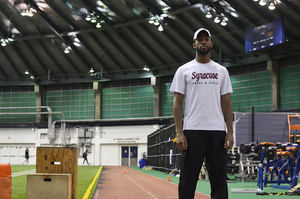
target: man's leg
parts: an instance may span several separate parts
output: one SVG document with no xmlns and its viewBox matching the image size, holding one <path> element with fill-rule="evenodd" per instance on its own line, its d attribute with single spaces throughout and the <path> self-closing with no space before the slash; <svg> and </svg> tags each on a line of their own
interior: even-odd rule
<svg viewBox="0 0 300 199">
<path fill-rule="evenodd" d="M 200 169 L 201 169 L 203 162 L 205 151 L 206 142 L 203 138 L 204 133 L 199 131 L 185 131 L 184 133 L 187 139 L 188 148 L 187 150 L 182 152 L 181 160 L 180 177 L 178 190 L 179 194 L 179 199 L 193 199 L 195 194 L 196 185 L 199 178 Z"/>
<path fill-rule="evenodd" d="M 228 199 L 228 189 L 226 180 L 227 178 L 227 149 L 224 149 L 225 133 L 226 132 L 217 131 L 215 132 L 209 132 L 211 136 L 210 136 L 206 152 L 206 160 L 208 164 L 209 180 L 210 180 L 211 188 L 211 199 Z"/>
</svg>

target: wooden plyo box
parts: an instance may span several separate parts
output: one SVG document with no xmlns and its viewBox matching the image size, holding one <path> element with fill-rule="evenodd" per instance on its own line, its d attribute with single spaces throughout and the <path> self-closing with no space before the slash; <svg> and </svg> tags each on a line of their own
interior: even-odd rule
<svg viewBox="0 0 300 199">
<path fill-rule="evenodd" d="M 72 193 L 71 198 L 73 199 L 77 199 L 77 179 L 78 157 L 78 149 L 73 147 L 37 147 L 36 160 L 36 173 L 46 173 L 55 174 L 53 173 L 62 174 L 72 174 Z"/>
<path fill-rule="evenodd" d="M 47 174 L 37 173 L 35 174 L 31 174 L 27 175 L 27 199 L 55 199 L 53 198 L 60 199 L 71 199 L 72 176 L 71 174 Z"/>
</svg>

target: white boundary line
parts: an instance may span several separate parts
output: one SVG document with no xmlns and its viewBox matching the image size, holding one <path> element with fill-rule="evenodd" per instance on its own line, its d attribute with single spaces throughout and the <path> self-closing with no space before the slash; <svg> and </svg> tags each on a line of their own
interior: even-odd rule
<svg viewBox="0 0 300 199">
<path fill-rule="evenodd" d="M 153 177 L 161 180 L 165 181 L 167 181 L 163 179 L 152 175 L 147 173 L 141 172 L 143 171 L 135 170 L 137 171 L 145 174 Z M 194 191 L 202 195 L 210 197 L 209 195 L 202 193 L 198 191 Z M 178 185 L 172 182 L 169 182 L 172 184 L 176 186 L 178 186 Z M 196 198 L 196 195 L 195 196 Z"/>
<path fill-rule="evenodd" d="M 127 177 L 137 185 L 147 193 L 153 197 L 155 199 L 159 199 L 156 197 L 148 191 L 145 189 L 131 178 L 127 175 L 125 176 Z"/>
<path fill-rule="evenodd" d="M 32 169 L 34 170 L 28 170 L 20 172 L 16 172 L 12 173 L 12 177 L 15 177 L 23 175 L 31 174 L 36 172 L 36 169 Z"/>
</svg>

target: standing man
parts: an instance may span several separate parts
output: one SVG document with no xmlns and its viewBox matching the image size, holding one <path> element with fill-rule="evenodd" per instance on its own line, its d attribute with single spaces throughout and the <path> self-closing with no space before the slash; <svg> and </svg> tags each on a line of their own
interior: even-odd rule
<svg viewBox="0 0 300 199">
<path fill-rule="evenodd" d="M 179 199 L 193 199 L 201 167 L 205 158 L 208 165 L 208 170 L 211 189 L 211 199 L 227 199 L 228 195 L 226 167 L 227 167 L 227 149 L 231 149 L 234 145 L 232 122 L 233 124 L 233 112 L 230 97 L 232 90 L 229 74 L 226 68 L 211 60 L 210 54 L 213 44 L 210 32 L 207 29 L 201 28 L 194 33 L 193 42 L 193 47 L 196 51 L 196 58 L 178 68 L 173 79 L 170 91 L 174 93 L 173 110 L 178 148 L 182 151 L 181 162 L 180 178 L 178 190 L 179 192 Z M 185 97 L 185 111 L 183 125 L 182 124 L 184 95 Z"/>
</svg>

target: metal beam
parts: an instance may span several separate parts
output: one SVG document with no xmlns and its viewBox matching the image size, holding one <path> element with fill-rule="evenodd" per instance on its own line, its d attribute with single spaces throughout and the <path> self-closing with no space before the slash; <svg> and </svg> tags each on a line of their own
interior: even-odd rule
<svg viewBox="0 0 300 199">
<path fill-rule="evenodd" d="M 187 38 L 184 34 L 181 29 L 177 28 L 177 26 L 175 26 L 171 19 L 167 18 L 165 19 L 169 27 L 173 29 L 176 33 L 180 35 L 182 39 L 184 39 L 187 43 L 191 44 L 192 41 L 191 38 Z M 151 4 L 146 0 L 139 0 L 147 7 L 148 7 L 153 14 L 158 15 L 160 16 L 162 13 L 162 11 L 158 9 Z M 184 54 L 188 57 L 189 57 L 193 56 L 191 55 L 182 49 L 182 46 L 180 44 L 176 44 L 175 40 L 173 39 L 172 40 L 172 42 L 177 45 L 179 49 L 181 49 Z M 165 33 L 169 39 L 173 38 L 167 33 L 167 31 L 163 31 L 164 35 Z"/>
<path fill-rule="evenodd" d="M 290 1 L 286 0 L 281 0 L 281 4 L 282 3 L 294 12 L 299 15 L 299 8 Z"/>
<path fill-rule="evenodd" d="M 0 64 L 0 71 L 4 77 L 5 80 L 8 81 L 9 81 L 9 77 L 5 71 L 3 69 L 1 65 L 1 61 Z"/>
<path fill-rule="evenodd" d="M 67 56 L 57 42 L 54 41 L 56 40 L 51 39 L 51 42 L 55 45 L 57 49 L 67 60 L 73 68 L 77 73 L 80 73 L 80 70 L 79 69 L 74 62 L 74 60 L 73 60 Z"/>
<path fill-rule="evenodd" d="M 101 32 L 109 29 L 107 27 L 103 27 L 100 29 L 92 28 L 73 31 L 61 32 L 59 36 L 61 38 L 61 36 L 69 36 L 73 35 L 90 33 L 97 32 Z M 149 21 L 149 18 L 147 16 L 146 18 L 140 19 L 136 19 L 123 23 L 122 23 L 111 25 L 112 28 L 115 29 L 123 27 L 125 27 L 137 24 L 141 24 Z M 19 38 L 13 38 L 14 41 L 18 41 L 36 39 L 49 38 L 53 38 L 58 36 L 57 34 L 46 34 L 42 35 L 38 34 L 39 35 L 30 35 Z M 171 15 L 175 15 L 179 13 L 185 12 L 191 10 L 199 8 L 203 4 L 193 4 L 195 5 L 188 6 L 172 11 L 167 14 Z M 6 33 L 3 34 L 6 35 Z"/>
<path fill-rule="evenodd" d="M 66 74 L 67 74 L 63 68 L 55 58 L 55 57 L 52 56 L 52 55 L 46 46 L 38 39 L 36 40 L 37 42 L 45 52 L 50 58 L 52 61 L 61 72 L 61 73 L 65 75 Z"/>
<path fill-rule="evenodd" d="M 100 1 L 104 4 L 112 11 L 121 19 L 122 19 L 123 23 L 124 22 L 128 21 L 121 13 L 109 4 L 106 0 L 105 0 Z"/>
<path fill-rule="evenodd" d="M 149 34 L 147 35 L 149 36 L 160 46 L 164 49 L 165 49 L 165 52 L 169 54 L 177 63 L 180 63 L 181 62 L 178 57 L 179 56 L 175 56 L 172 52 L 173 51 L 169 49 L 168 50 L 166 46 L 162 44 L 163 43 L 159 41 L 157 37 L 156 37 L 152 34 L 150 32 L 146 27 L 146 26 L 143 25 L 145 24 L 139 24 L 142 29 Z"/>
<path fill-rule="evenodd" d="M 62 36 L 59 29 L 46 15 L 42 10 L 40 10 L 38 6 L 31 0 L 26 0 L 35 10 L 36 8 L 37 13 L 45 20 L 48 25 L 56 35 L 60 37 L 68 46 L 70 46 L 75 53 L 80 59 L 88 69 L 90 69 L 89 65 L 85 59 L 80 53 L 70 40 L 66 36 Z"/>
<path fill-rule="evenodd" d="M 67 23 L 73 31 L 75 29 L 74 26 L 73 26 L 71 21 L 67 18 L 57 9 L 56 9 L 55 5 L 54 7 L 53 5 L 49 0 L 45 0 L 45 1 L 51 8 L 52 9 Z"/>
<path fill-rule="evenodd" d="M 121 63 L 117 60 L 119 59 L 114 58 L 112 54 L 108 51 L 107 51 L 105 46 L 103 46 L 93 35 L 92 36 L 90 32 L 89 34 L 90 38 L 103 50 L 101 51 L 104 51 L 111 60 L 116 64 L 119 69 L 123 70 L 126 68 L 122 67 L 122 64 L 124 63 Z M 132 66 L 133 65 L 136 63 L 132 62 Z M 131 62 L 130 60 L 129 62 Z"/>
<path fill-rule="evenodd" d="M 83 46 L 88 50 L 91 55 L 92 53 L 92 55 L 98 62 L 100 66 L 104 68 L 108 73 L 109 71 L 109 70 L 107 66 L 105 66 L 105 63 L 104 65 L 103 60 L 99 59 L 99 55 L 98 57 L 96 53 L 95 55 L 95 53 L 84 40 L 83 37 L 82 38 L 79 34 L 77 37 L 80 41 Z"/>
<path fill-rule="evenodd" d="M 12 20 L 12 16 L 9 16 L 0 6 L 0 12 L 4 15 L 7 20 L 9 20 L 10 23 L 13 24 L 14 27 L 19 31 L 22 36 L 25 34 L 19 29 L 17 27 L 13 21 Z"/>
<path fill-rule="evenodd" d="M 146 57 L 143 57 L 140 53 L 131 43 L 126 37 L 120 34 L 118 34 L 118 31 L 117 31 L 110 26 L 107 27 L 110 27 L 110 31 L 112 31 L 127 44 L 128 47 L 134 52 L 137 57 L 139 57 L 142 62 L 149 67 L 152 68 L 152 64 L 148 61 Z M 101 14 L 101 12 L 96 9 L 89 4 L 88 2 L 84 1 L 84 2 L 89 8 L 90 9 L 94 11 L 100 18 L 108 23 L 109 22 L 107 18 Z M 143 66 L 138 67 L 138 68 L 143 69 L 140 67 L 145 67 Z"/>
<path fill-rule="evenodd" d="M 59 29 L 54 23 L 54 22 L 51 21 L 43 11 L 39 9 L 39 8 L 35 3 L 33 0 L 25 0 L 27 4 L 30 4 L 43 19 L 51 30 L 59 37 L 62 39 L 63 39 Z"/>
<path fill-rule="evenodd" d="M 132 13 L 135 13 L 138 17 L 138 18 L 142 19 L 143 18 L 142 13 L 133 7 L 131 6 L 133 5 L 128 4 L 130 3 L 125 0 L 118 0 L 126 6 L 134 12 Z"/>
<path fill-rule="evenodd" d="M 231 44 L 224 39 L 222 38 L 218 38 L 220 41 L 221 42 L 229 49 L 234 53 L 238 53 L 239 51 L 234 48 Z M 188 24 L 190 23 L 181 17 L 182 16 L 177 15 L 180 20 L 184 23 L 193 31 L 195 31 L 195 30 L 192 25 Z M 204 27 L 209 27 L 208 24 L 205 23 L 203 19 L 201 22 L 203 25 L 204 23 Z M 218 34 L 212 29 L 210 30 L 213 35 L 216 34 Z M 190 14 L 191 12 L 194 17 L 195 17 L 195 16 L 191 11 Z M 217 49 L 219 48 L 216 45 Z"/>
<path fill-rule="evenodd" d="M 216 9 L 223 14 L 224 14 L 224 16 L 228 18 L 229 22 L 231 23 L 231 22 L 241 30 L 243 30 L 245 27 L 245 25 L 240 22 L 230 14 L 229 13 L 225 11 L 224 7 L 219 5 L 212 4 L 208 6 L 215 8 Z M 236 10 L 240 13 L 242 13 L 244 12 L 240 10 L 240 8 L 234 5 L 230 4 L 231 7 Z M 251 23 L 255 23 L 252 21 L 254 20 L 250 21 Z M 246 19 L 249 21 L 249 20 L 247 17 Z"/>
<path fill-rule="evenodd" d="M 145 42 L 144 41 L 132 28 L 128 26 L 127 28 L 131 33 L 132 34 L 148 49 L 149 49 L 149 50 L 163 65 L 167 65 L 167 64 L 156 51 L 152 46 Z"/>
<path fill-rule="evenodd" d="M 121 45 L 119 44 L 117 44 L 115 40 L 111 39 L 110 35 L 108 35 L 103 32 L 102 32 L 106 37 L 107 38 L 109 42 L 111 42 L 114 47 L 120 52 L 118 53 L 121 53 L 133 67 L 137 69 L 141 69 L 140 67 L 142 66 L 137 66 L 137 65 L 132 58 L 127 55 L 127 53 L 121 52 L 117 46 Z"/>
<path fill-rule="evenodd" d="M 86 5 L 89 9 L 95 12 L 107 25 L 110 25 L 111 24 L 111 20 L 110 22 L 107 17 L 102 14 L 99 10 L 95 9 L 95 7 L 89 3 L 89 2 L 85 0 L 81 0 L 82 3 Z"/>
<path fill-rule="evenodd" d="M 87 21 L 85 20 L 85 16 L 82 15 L 78 10 L 73 7 L 71 3 L 67 0 L 63 0 L 68 7 L 73 11 L 82 19 L 88 24 L 92 27 L 95 27 L 95 25 L 89 21 Z M 61 15 L 60 12 L 55 11 L 57 12 L 57 13 Z"/>
<path fill-rule="evenodd" d="M 64 40 L 68 46 L 70 46 L 74 52 L 86 67 L 89 71 L 90 68 L 90 65 L 85 58 L 76 47 L 77 46 L 74 46 L 73 42 L 71 42 L 69 38 L 65 36 L 64 37 L 63 36 Z"/>
<path fill-rule="evenodd" d="M 15 47 L 15 45 L 9 43 L 11 47 L 12 47 L 14 51 L 18 56 L 23 63 L 26 67 L 27 68 L 28 68 L 31 73 L 32 73 L 34 77 L 38 77 L 37 73 L 35 72 L 31 66 L 31 65 L 26 59 L 17 47 Z"/>
<path fill-rule="evenodd" d="M 22 76 L 22 75 L 18 70 L 16 66 L 12 60 L 9 56 L 5 51 L 3 48 L 2 51 L 5 57 L 9 62 L 14 70 L 17 74 L 20 79 Z"/>
<path fill-rule="evenodd" d="M 231 0 L 226 0 L 230 5 L 230 6 L 234 9 L 239 13 L 245 13 L 243 9 L 242 11 L 241 9 L 236 3 Z M 247 17 L 243 16 L 244 18 L 254 25 L 256 25 L 262 21 L 258 20 L 257 20 L 252 17 Z M 257 10 L 253 4 L 246 1 L 242 1 L 247 5 L 248 10 L 253 10 L 253 11 Z M 261 16 L 257 18 L 265 19 L 263 20 L 271 21 L 271 18 L 263 13 L 258 13 L 262 15 Z M 246 28 L 245 25 L 241 24 L 238 21 L 239 25 L 238 23 L 239 30 L 240 29 L 242 30 Z M 220 6 L 218 6 L 218 10 L 219 9 L 223 12 L 221 13 L 225 13 L 223 8 Z M 232 20 L 233 17 L 231 17 L 225 16 L 229 18 L 228 19 Z"/>
<path fill-rule="evenodd" d="M 42 59 L 38 56 L 35 55 L 34 50 L 27 41 L 23 41 L 27 48 L 31 51 L 33 55 L 38 61 L 40 65 L 41 65 L 47 75 L 47 69 L 43 63 Z"/>
</svg>

